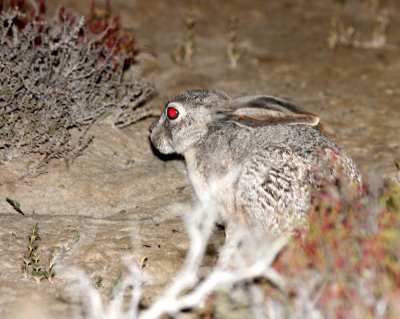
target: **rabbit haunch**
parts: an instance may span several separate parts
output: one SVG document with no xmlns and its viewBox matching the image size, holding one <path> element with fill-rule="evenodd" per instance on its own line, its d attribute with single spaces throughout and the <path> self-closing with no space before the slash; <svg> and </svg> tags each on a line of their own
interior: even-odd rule
<svg viewBox="0 0 400 319">
<path fill-rule="evenodd" d="M 152 124 L 150 138 L 155 147 L 162 153 L 175 153 L 182 154 L 186 160 L 188 172 L 194 191 L 200 200 L 210 192 L 210 184 L 230 174 L 234 177 L 220 184 L 222 197 L 218 199 L 218 210 L 229 231 L 231 225 L 243 224 L 261 232 L 271 232 L 275 234 L 289 234 L 296 228 L 303 223 L 310 205 L 312 189 L 335 180 L 341 170 L 349 183 L 360 183 L 360 175 L 353 161 L 326 135 L 319 128 L 319 117 L 303 110 L 289 102 L 269 96 L 254 96 L 231 99 L 223 92 L 204 90 L 194 90 L 177 96 L 170 100 L 160 118 Z M 171 120 L 166 114 L 168 107 L 174 107 L 179 115 Z"/>
</svg>

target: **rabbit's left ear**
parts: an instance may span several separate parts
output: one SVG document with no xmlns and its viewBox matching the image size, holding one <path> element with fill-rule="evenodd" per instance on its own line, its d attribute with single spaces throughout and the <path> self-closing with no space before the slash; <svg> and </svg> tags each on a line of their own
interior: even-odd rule
<svg viewBox="0 0 400 319">
<path fill-rule="evenodd" d="M 221 111 L 217 113 L 217 117 L 220 120 L 233 122 L 241 126 L 256 127 L 277 124 L 299 125 L 300 124 L 312 126 L 318 126 L 319 122 L 319 117 L 311 113 L 307 112 L 288 102 L 271 96 L 248 96 L 229 101 L 225 108 Z"/>
</svg>

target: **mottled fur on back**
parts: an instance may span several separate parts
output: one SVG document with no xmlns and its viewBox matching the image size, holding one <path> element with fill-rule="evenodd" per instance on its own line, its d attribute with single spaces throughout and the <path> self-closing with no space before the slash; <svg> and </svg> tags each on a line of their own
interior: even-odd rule
<svg viewBox="0 0 400 319">
<path fill-rule="evenodd" d="M 227 185 L 221 185 L 224 189 L 224 196 L 220 200 L 219 212 L 223 221 L 244 224 L 257 231 L 278 234 L 289 234 L 304 221 L 310 205 L 312 189 L 335 180 L 340 166 L 350 183 L 360 183 L 360 175 L 353 161 L 327 136 L 319 130 L 319 118 L 285 101 L 268 96 L 246 97 L 232 100 L 224 93 L 217 91 L 197 90 L 185 93 L 170 100 L 164 112 L 152 127 L 151 138 L 154 145 L 163 153 L 179 153 L 185 157 L 190 180 L 197 197 L 201 198 L 210 191 L 209 186 L 212 181 L 218 180 L 235 170 L 235 178 Z M 171 118 L 170 112 L 175 115 L 179 115 L 175 118 Z"/>
</svg>

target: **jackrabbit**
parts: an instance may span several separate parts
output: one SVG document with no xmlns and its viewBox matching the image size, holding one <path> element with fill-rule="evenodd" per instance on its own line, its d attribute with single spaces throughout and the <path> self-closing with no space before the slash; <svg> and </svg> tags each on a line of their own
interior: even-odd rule
<svg viewBox="0 0 400 319">
<path fill-rule="evenodd" d="M 289 234 L 303 222 L 310 206 L 312 189 L 335 180 L 340 167 L 349 183 L 360 183 L 361 178 L 355 163 L 333 141 L 320 130 L 318 116 L 307 112 L 284 100 L 269 96 L 252 96 L 232 99 L 223 92 L 207 90 L 193 90 L 177 96 L 169 101 L 159 119 L 150 126 L 152 144 L 163 154 L 175 153 L 182 154 L 185 158 L 189 175 L 195 194 L 200 198 L 209 191 L 210 183 L 221 178 L 232 171 L 237 170 L 232 181 L 223 187 L 223 197 L 218 208 L 223 221 L 228 223 L 232 219 L 245 224 L 256 231 L 269 232 L 275 235 Z"/>
</svg>

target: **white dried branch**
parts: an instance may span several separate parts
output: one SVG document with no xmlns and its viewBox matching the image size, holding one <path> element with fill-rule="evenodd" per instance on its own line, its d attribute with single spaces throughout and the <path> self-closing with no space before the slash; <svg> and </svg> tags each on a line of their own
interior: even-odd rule
<svg viewBox="0 0 400 319">
<path fill-rule="evenodd" d="M 218 215 L 217 208 L 225 186 L 229 179 L 234 178 L 235 174 L 231 174 L 211 185 L 211 191 L 207 194 L 202 194 L 200 204 L 185 216 L 185 223 L 190 239 L 190 247 L 184 264 L 181 270 L 164 292 L 147 310 L 139 311 L 139 307 L 143 285 L 147 279 L 141 269 L 129 263 L 130 275 L 124 278 L 120 291 L 107 307 L 102 303 L 100 295 L 96 289 L 88 287 L 88 282 L 81 278 L 80 272 L 69 274 L 73 278 L 78 275 L 78 281 L 89 297 L 90 318 L 103 319 L 154 319 L 166 314 L 174 315 L 185 309 L 195 308 L 202 304 L 210 294 L 219 290 L 228 290 L 235 286 L 245 284 L 251 284 L 254 279 L 264 278 L 283 291 L 285 291 L 286 283 L 282 277 L 271 265 L 287 244 L 288 239 L 283 237 L 272 240 L 252 233 L 248 229 L 237 227 L 230 240 L 226 242 L 222 249 L 221 253 L 224 257 L 223 261 L 219 261 L 204 278 L 200 278 L 199 271 L 206 253 L 206 249 Z M 123 292 L 129 287 L 133 287 L 128 312 L 123 312 Z M 255 309 L 262 305 L 262 298 L 263 294 L 258 292 L 258 297 L 257 305 L 252 308 L 255 313 L 264 313 L 262 309 Z M 253 247 L 258 247 L 257 251 Z"/>
<path fill-rule="evenodd" d="M 233 172 L 217 182 L 211 184 L 210 192 L 201 195 L 201 206 L 197 208 L 195 214 L 189 213 L 186 224 L 191 240 L 191 246 L 183 270 L 174 280 L 169 290 L 146 311 L 139 317 L 144 319 L 157 318 L 165 313 L 172 314 L 188 308 L 194 308 L 203 302 L 213 292 L 219 289 L 228 289 L 234 285 L 252 280 L 261 277 L 266 278 L 279 287 L 284 287 L 284 281 L 274 269 L 270 267 L 277 255 L 287 243 L 287 239 L 281 238 L 271 243 L 266 241 L 264 247 L 268 247 L 262 257 L 259 253 L 257 258 L 247 262 L 242 262 L 239 244 L 243 247 L 250 247 L 257 238 L 249 234 L 248 230 L 237 227 L 231 238 L 225 244 L 220 252 L 224 257 L 201 282 L 198 273 L 200 264 L 205 254 L 205 250 L 215 222 L 218 216 L 216 210 L 226 188 L 236 176 L 237 172 Z M 188 293 L 184 293 L 188 289 L 192 290 Z"/>
</svg>

